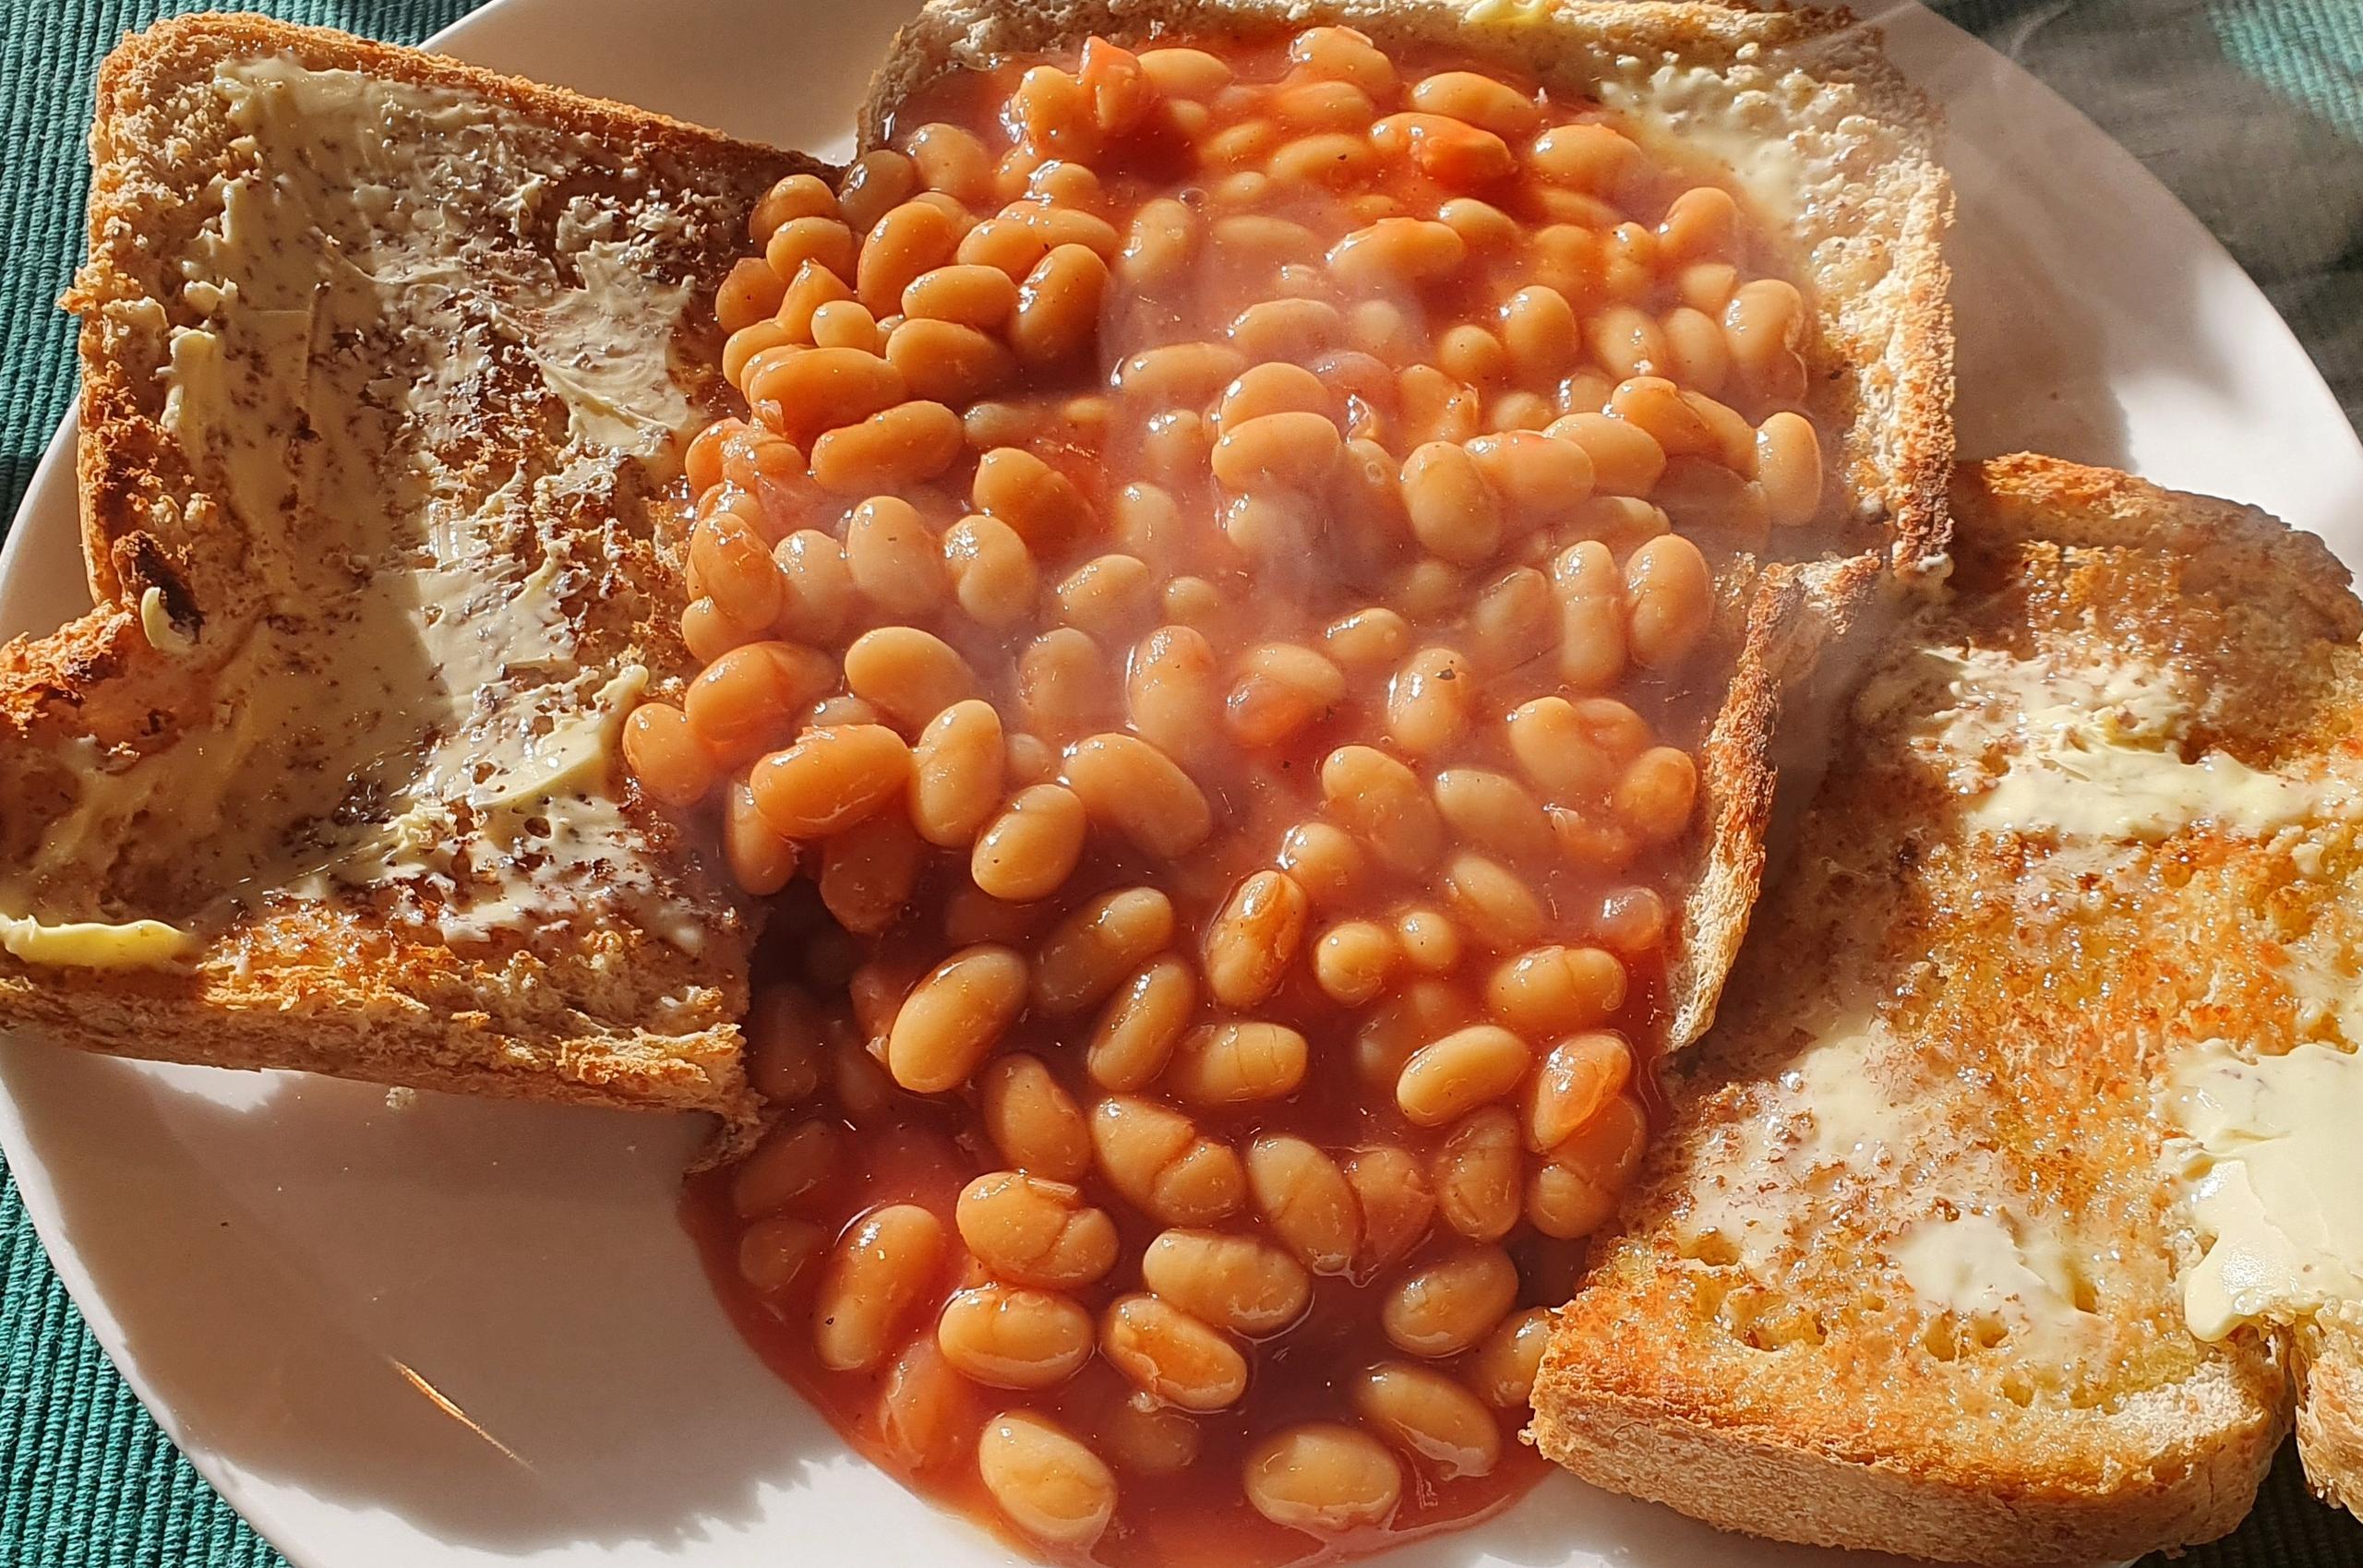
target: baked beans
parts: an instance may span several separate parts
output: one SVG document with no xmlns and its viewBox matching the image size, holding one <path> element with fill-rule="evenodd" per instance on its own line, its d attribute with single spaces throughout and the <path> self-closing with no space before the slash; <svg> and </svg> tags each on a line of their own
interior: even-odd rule
<svg viewBox="0 0 2363 1568">
<path fill-rule="evenodd" d="M 1781 546 L 1838 509 L 1809 396 L 1815 315 L 1737 195 L 1655 164 L 1606 111 L 1453 57 L 1394 60 L 1349 28 L 1321 26 L 1267 44 L 1115 46 L 993 63 L 924 86 L 837 189 L 801 176 L 767 193 L 714 307 L 744 411 L 690 444 L 684 636 L 703 673 L 627 719 L 625 761 L 649 800 L 712 825 L 740 887 L 771 902 L 750 1071 L 786 1119 L 692 1205 L 754 1334 L 865 1451 L 1048 1550 L 1108 1564 L 1282 1562 L 1481 1514 L 1537 1471 L 1513 1435 L 1579 1239 L 1608 1219 L 1638 1156 L 1702 807 L 1696 753 L 1724 689 L 1723 558 Z"/>
</svg>

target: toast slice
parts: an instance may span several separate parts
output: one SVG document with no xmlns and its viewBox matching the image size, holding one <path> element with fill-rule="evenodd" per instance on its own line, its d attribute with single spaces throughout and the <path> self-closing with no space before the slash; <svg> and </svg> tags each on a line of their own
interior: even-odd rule
<svg viewBox="0 0 2363 1568">
<path fill-rule="evenodd" d="M 735 1022 L 745 1006 L 749 923 L 673 827 L 632 794 L 610 742 L 633 697 L 681 679 L 678 575 L 669 557 L 680 442 L 725 401 L 710 301 L 763 189 L 810 162 L 624 107 L 329 32 L 245 17 L 164 21 L 111 54 L 98 81 L 89 260 L 64 303 L 82 317 L 81 521 L 94 610 L 60 631 L 0 652 L 0 1028 L 114 1054 L 238 1067 L 308 1069 L 395 1084 L 751 1115 Z"/>
<path fill-rule="evenodd" d="M 2328 1495 L 2356 1498 L 2356 1302 L 2303 1287 L 2323 1277 L 2225 1218 L 2232 1187 L 2317 1211 L 2316 1246 L 2363 1248 L 2352 1181 L 2307 1190 L 2285 1158 L 2268 1172 L 2270 1117 L 2237 1114 L 2240 1081 L 2345 1063 L 2345 1125 L 2357 1113 L 2358 801 L 2363 801 L 2363 612 L 2323 544 L 2251 509 L 2025 455 L 1963 470 L 1955 488 L 1955 596 L 1874 664 L 1801 835 L 1796 868 L 1759 917 L 1718 1031 L 1669 1083 L 1670 1122 L 1579 1294 L 1558 1316 L 1535 1393 L 1534 1442 L 1580 1476 L 1737 1530 L 1984 1564 L 2046 1564 L 2122 1558 L 2220 1536 L 2245 1514 L 2290 1412 L 2290 1369 L 2309 1473 Z"/>
<path fill-rule="evenodd" d="M 1951 462 L 1952 336 L 1941 235 L 1951 216 L 1949 184 L 1934 159 L 1931 111 L 1881 56 L 1877 36 L 1839 12 L 1760 14 L 1709 4 L 1464 5 L 1448 0 L 933 0 L 898 33 L 858 114 L 860 150 L 888 144 L 905 103 L 949 73 L 985 69 L 999 58 L 1075 48 L 1094 34 L 1125 44 L 1254 42 L 1325 22 L 1353 26 L 1391 54 L 1528 73 L 1550 90 L 1601 101 L 1654 156 L 1739 192 L 1786 249 L 1781 260 L 1811 301 L 1818 325 L 1807 346 L 1811 416 L 1835 437 L 1835 485 L 1819 527 L 1798 530 L 1814 558 L 1763 566 L 1744 557 L 1722 570 L 1720 642 L 1727 651 L 1728 692 L 1696 744 L 1704 815 L 1666 984 L 1662 1050 L 1681 1049 L 1706 1029 L 1757 896 L 1773 790 L 1772 742 L 1787 687 L 1811 668 L 1822 646 L 1874 605 L 1886 561 L 1900 581 L 1919 581 L 1940 572 L 1949 532 L 1944 482 Z"/>
</svg>

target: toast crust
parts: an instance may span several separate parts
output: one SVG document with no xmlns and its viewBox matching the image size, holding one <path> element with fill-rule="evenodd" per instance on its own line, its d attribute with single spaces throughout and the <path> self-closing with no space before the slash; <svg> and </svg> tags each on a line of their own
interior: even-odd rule
<svg viewBox="0 0 2363 1568">
<path fill-rule="evenodd" d="M 2354 1472 L 2355 1345 L 2341 1323 L 2315 1325 L 2285 1359 L 2275 1337 L 2249 1329 L 2204 1346 L 2185 1326 L 2177 1275 L 2199 1251 L 2155 1103 L 2170 1059 L 2193 1031 L 2286 1041 L 2310 1026 L 2282 966 L 2296 928 L 2244 924 L 2285 880 L 2289 844 L 2204 827 L 2090 848 L 1966 833 L 1939 762 L 1912 706 L 1931 692 L 1910 648 L 1874 674 L 1857 705 L 1866 729 L 1835 758 L 1788 885 L 1778 891 L 1733 980 L 1724 1023 L 1669 1087 L 1673 1117 L 1580 1291 L 1558 1319 L 1537 1387 L 1533 1441 L 1584 1478 L 1750 1534 L 1975 1562 L 2041 1564 L 2129 1556 L 2220 1536 L 2244 1516 L 2287 1418 L 2289 1365 L 2301 1382 L 2297 1423 L 2315 1484 L 2337 1497 Z M 2327 546 L 2249 508 L 2164 491 L 2123 475 L 2024 455 L 1962 469 L 1955 492 L 1959 603 L 1913 639 L 1973 670 L 2073 649 L 2112 669 L 2173 668 L 2197 694 L 2190 741 L 2284 777 L 2354 776 L 2363 615 Z M 1993 1323 L 1994 1346 L 1959 1339 L 1907 1268 L 1912 1236 L 1936 1215 L 1997 1215 L 2036 1275 L 2052 1237 L 2091 1299 Z M 1878 1177 L 1823 1140 L 1824 1122 L 1854 1137 L 1867 1095 Z M 1877 999 L 1871 1023 L 1831 1023 L 1852 999 Z M 1853 1057 L 1820 1054 L 1851 1035 L 1871 1043 Z"/>
<path fill-rule="evenodd" d="M 331 31 L 237 15 L 172 18 L 128 39 L 103 64 L 98 83 L 89 260 L 63 303 L 83 317 L 80 482 L 86 567 L 97 608 L 56 635 L 0 648 L 0 767 L 25 809 L 0 832 L 0 862 L 18 874 L 78 786 L 60 760 L 86 735 L 145 749 L 153 735 L 204 736 L 225 670 L 272 634 L 342 669 L 264 601 L 235 499 L 174 426 L 165 336 L 203 321 L 165 269 L 222 220 L 207 178 L 237 169 L 232 152 L 198 141 L 222 114 L 204 98 L 216 71 L 270 62 L 309 73 L 354 73 L 390 93 L 450 93 L 570 150 L 567 194 L 677 224 L 635 252 L 686 305 L 666 354 L 678 394 L 712 413 L 726 401 L 710 320 L 713 288 L 743 247 L 747 211 L 781 175 L 824 166 L 651 114 Z M 198 945 L 184 964 L 101 971 L 0 959 L 0 1024 L 25 1037 L 114 1054 L 215 1065 L 316 1071 L 394 1084 L 567 1101 L 707 1110 L 745 1124 L 755 1111 L 739 1057 L 750 924 L 678 830 L 636 796 L 610 760 L 583 786 L 643 849 L 647 899 L 616 905 L 606 860 L 572 874 L 586 916 L 557 932 L 531 919 L 462 935 L 399 916 L 406 892 L 334 890 L 256 901 L 231 918 L 210 917 L 194 874 L 127 862 L 37 885 L 36 898 L 78 917 L 190 916 Z M 572 572 L 552 597 L 586 670 L 671 689 L 693 669 L 676 630 L 681 597 L 664 452 L 535 509 L 534 520 Z M 450 414 L 481 463 L 541 461 L 559 437 L 494 365 Z M 549 245 L 520 205 L 518 245 Z M 230 803 L 259 785 L 248 777 L 225 786 Z"/>
</svg>

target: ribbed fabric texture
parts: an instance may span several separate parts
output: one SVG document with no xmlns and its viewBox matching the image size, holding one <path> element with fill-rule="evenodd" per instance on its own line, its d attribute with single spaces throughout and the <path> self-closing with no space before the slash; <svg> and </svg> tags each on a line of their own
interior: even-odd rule
<svg viewBox="0 0 2363 1568">
<path fill-rule="evenodd" d="M 2363 414 L 2363 6 L 2351 0 L 1957 0 L 1942 9 L 2045 78 L 2151 165 L 2219 233 L 2289 317 L 2353 415 Z M 14 1181 L 0 1171 L 0 1568 L 276 1568 L 282 1562 L 187 1466 L 122 1383 L 67 1299 L 25 1216 Z M 92 71 L 117 37 L 175 10 L 254 9 L 402 42 L 419 40 L 473 8 L 469 0 L 0 0 L 0 515 L 10 515 L 75 387 L 69 320 L 53 307 L 80 252 Z M 2252 1519 L 2231 1539 L 2180 1559 L 2189 1568 L 2351 1568 L 2363 1563 L 2363 1526 L 2309 1500 L 2291 1454 L 2285 1454 Z M 870 0 L 774 0 L 781 4 L 868 4 Z"/>
</svg>

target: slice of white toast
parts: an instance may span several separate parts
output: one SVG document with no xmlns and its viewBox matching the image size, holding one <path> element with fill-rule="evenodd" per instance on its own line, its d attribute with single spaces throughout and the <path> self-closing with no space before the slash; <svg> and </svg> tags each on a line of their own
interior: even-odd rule
<svg viewBox="0 0 2363 1568">
<path fill-rule="evenodd" d="M 1554 94 L 1601 102 L 1654 158 L 1742 194 L 1776 245 L 1783 270 L 1802 286 L 1817 321 L 1806 343 L 1810 406 L 1835 477 L 1823 518 L 1791 543 L 1804 560 L 1726 563 L 1718 627 L 1729 687 L 1705 734 L 1697 736 L 1705 828 L 1689 866 L 1678 943 L 1666 977 L 1665 1048 L 1681 1049 L 1707 1028 L 1757 895 L 1773 789 L 1773 743 L 1787 686 L 1810 670 L 1823 645 L 1865 611 L 1885 580 L 1920 581 L 1941 567 L 1949 532 L 1945 486 L 1951 461 L 1952 334 L 1941 238 L 1952 213 L 1949 182 L 1935 160 L 1931 110 L 1882 56 L 1878 36 L 1841 12 L 1758 13 L 1711 4 L 1526 5 L 1511 0 L 932 0 L 896 37 L 858 114 L 860 150 L 889 145 L 908 102 L 948 74 L 984 69 L 1004 58 L 1074 49 L 1095 35 L 1125 44 L 1254 45 L 1313 25 L 1346 24 L 1402 60 L 1493 68 L 1531 78 Z"/>
<path fill-rule="evenodd" d="M 2309 1474 L 2328 1496 L 2356 1499 L 2356 1297 L 2336 1294 L 2335 1263 L 2363 1254 L 2363 1191 L 2322 1158 L 2363 1111 L 2363 1007 L 2356 1002 L 2363 917 L 2363 610 L 2322 543 L 2249 509 L 2043 458 L 2017 457 L 1961 472 L 1952 601 L 1873 664 L 1801 835 L 1794 870 L 1762 910 L 1717 1029 L 1670 1083 L 1671 1120 L 1584 1287 L 1558 1318 L 1535 1394 L 1534 1441 L 1586 1478 L 1750 1533 L 1960 1562 L 2041 1565 L 2129 1557 L 2222 1535 L 2244 1515 L 2290 1413 L 2289 1373 Z M 2331 1084 L 2309 1166 L 2288 1088 Z"/>
<path fill-rule="evenodd" d="M 667 822 L 632 794 L 610 741 L 633 697 L 680 679 L 678 573 L 668 557 L 680 442 L 726 401 L 710 303 L 763 189 L 810 162 L 626 108 L 319 30 L 214 16 L 165 22 L 124 42 L 102 67 L 94 129 L 90 257 L 65 304 L 82 317 L 82 522 L 94 610 L 61 631 L 0 651 L 0 1028 L 116 1054 L 233 1066 L 309 1069 L 399 1084 L 751 1115 L 735 1023 L 745 1001 L 748 920 Z"/>
</svg>

